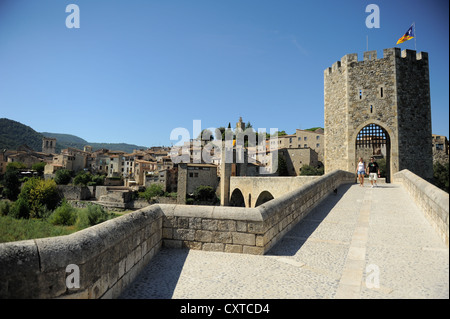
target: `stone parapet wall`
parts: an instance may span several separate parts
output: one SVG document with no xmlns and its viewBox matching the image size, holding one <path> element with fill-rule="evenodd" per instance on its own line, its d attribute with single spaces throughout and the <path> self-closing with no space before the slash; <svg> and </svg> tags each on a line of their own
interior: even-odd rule
<svg viewBox="0 0 450 319">
<path fill-rule="evenodd" d="M 394 174 L 394 181 L 397 183 L 401 183 L 411 196 L 419 207 L 421 207 L 425 214 L 425 216 L 448 247 L 449 243 L 449 194 L 435 186 L 406 169 Z"/>
<path fill-rule="evenodd" d="M 246 208 L 211 206 L 198 206 L 163 204 L 155 204 L 70 235 L 0 244 L 0 298 L 116 298 L 160 249 L 162 245 L 169 247 L 182 247 L 212 251 L 263 255 L 288 231 L 306 216 L 310 210 L 341 184 L 354 181 L 354 174 L 342 171 L 333 171 L 285 195 L 267 202 L 256 208 Z M 75 289 L 67 288 L 66 281 L 71 274 L 67 270 L 68 265 L 76 265 L 79 269 L 80 287 Z"/>
<path fill-rule="evenodd" d="M 117 298 L 123 290 L 159 250 L 161 246 L 163 214 L 157 204 L 66 236 L 37 239 L 0 244 L 0 298 Z M 69 289 L 66 285 L 66 278 L 71 274 L 65 270 L 70 265 L 76 265 L 79 269 L 79 281 L 80 287 L 76 289 Z"/>
<path fill-rule="evenodd" d="M 163 242 L 164 246 L 177 248 L 185 248 L 210 251 L 256 254 L 264 254 L 264 248 L 262 241 L 265 229 L 261 213 L 258 208 L 246 208 L 211 206 L 199 206 L 169 205 L 159 204 L 165 216 L 163 226 Z"/>
<path fill-rule="evenodd" d="M 293 191 L 254 208 L 207 206 L 160 205 L 165 217 L 163 225 L 163 244 L 169 247 L 186 248 L 210 251 L 256 254 L 264 254 L 288 231 L 306 216 L 310 210 L 341 184 L 354 182 L 354 174 L 342 171 L 336 171 L 314 179 L 309 183 L 298 188 Z"/>
</svg>

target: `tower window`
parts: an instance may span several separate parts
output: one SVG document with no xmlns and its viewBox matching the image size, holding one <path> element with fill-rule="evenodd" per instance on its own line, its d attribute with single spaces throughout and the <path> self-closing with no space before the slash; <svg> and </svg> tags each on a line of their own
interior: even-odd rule
<svg viewBox="0 0 450 319">
<path fill-rule="evenodd" d="M 361 101 L 362 97 L 362 89 L 359 89 L 359 98 Z"/>
<path fill-rule="evenodd" d="M 370 105 L 370 113 L 373 113 L 373 105 Z"/>
<path fill-rule="evenodd" d="M 384 95 L 383 88 L 383 87 L 380 87 L 380 97 L 383 98 L 383 93 Z"/>
</svg>

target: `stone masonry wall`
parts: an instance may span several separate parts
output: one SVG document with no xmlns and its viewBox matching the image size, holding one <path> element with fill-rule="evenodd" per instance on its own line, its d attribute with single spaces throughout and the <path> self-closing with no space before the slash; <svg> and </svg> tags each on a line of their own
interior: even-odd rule
<svg viewBox="0 0 450 319">
<path fill-rule="evenodd" d="M 431 116 L 430 88 L 429 71 L 428 54 L 424 52 L 417 53 L 411 50 L 405 50 L 396 55 L 396 68 L 398 102 L 397 100 L 399 130 L 398 134 L 399 140 L 399 170 L 407 169 L 424 178 L 429 180 L 433 177 L 432 156 L 432 139 Z"/>
<path fill-rule="evenodd" d="M 307 215 L 311 209 L 341 184 L 345 183 L 354 182 L 354 174 L 341 171 L 336 171 L 312 180 L 308 183 L 280 197 L 267 202 L 256 208 L 248 208 L 213 206 L 159 205 L 163 211 L 165 216 L 163 227 L 163 244 L 168 247 L 187 248 L 201 250 L 253 254 L 264 254 L 288 231 Z"/>
<path fill-rule="evenodd" d="M 256 208 L 247 208 L 158 204 L 153 205 L 67 236 L 38 239 L 0 244 L 0 298 L 116 298 L 160 249 L 162 245 L 169 247 L 182 247 L 212 251 L 254 254 L 264 254 L 316 205 L 342 183 L 353 182 L 353 173 L 341 171 L 333 171 L 283 196 L 265 203 Z M 66 267 L 73 264 L 79 266 L 80 288 L 70 290 L 66 285 L 67 272 Z"/>
<path fill-rule="evenodd" d="M 348 147 L 347 143 L 348 135 L 346 128 L 348 124 L 347 95 L 347 61 L 357 59 L 356 55 L 347 55 L 335 63 L 329 68 L 324 71 L 324 124 L 325 128 L 324 137 L 324 159 L 325 173 L 330 172 L 336 169 L 351 170 L 348 166 Z"/>
<path fill-rule="evenodd" d="M 419 207 L 421 207 L 425 214 L 425 216 L 443 240 L 446 245 L 449 246 L 449 194 L 438 188 L 410 171 L 405 169 L 395 174 L 395 180 L 397 183 L 401 183 L 411 196 Z"/>
<path fill-rule="evenodd" d="M 66 236 L 46 238 L 6 243 L 0 244 L 0 298 L 116 298 L 160 249 L 162 241 L 162 223 L 163 215 L 157 204 Z M 66 267 L 73 264 L 79 266 L 80 282 L 80 289 L 67 289 L 66 284 Z"/>
</svg>

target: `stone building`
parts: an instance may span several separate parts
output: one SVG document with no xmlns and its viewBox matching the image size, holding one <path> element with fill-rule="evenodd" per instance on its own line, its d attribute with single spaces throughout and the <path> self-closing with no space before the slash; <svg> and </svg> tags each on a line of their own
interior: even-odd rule
<svg viewBox="0 0 450 319">
<path fill-rule="evenodd" d="M 449 155 L 449 142 L 446 136 L 434 134 L 432 134 L 432 143 L 433 151 L 442 151 L 444 154 Z"/>
<path fill-rule="evenodd" d="M 50 138 L 44 137 L 42 140 L 42 152 L 48 154 L 55 154 L 56 152 L 56 138 Z"/>
<path fill-rule="evenodd" d="M 446 136 L 434 134 L 432 136 L 432 147 L 433 159 L 433 163 L 438 162 L 444 165 L 445 164 L 449 162 L 449 142 Z"/>
<path fill-rule="evenodd" d="M 318 157 L 317 152 L 308 147 L 304 148 L 283 148 L 278 150 L 278 154 L 282 156 L 286 163 L 288 174 L 290 176 L 296 176 L 300 175 L 301 169 L 304 165 L 309 165 L 314 167 L 318 167 Z"/>
<path fill-rule="evenodd" d="M 377 58 L 377 51 L 364 52 L 363 61 L 358 61 L 357 54 L 348 54 L 324 71 L 324 107 L 325 141 L 324 155 L 325 161 L 325 172 L 340 169 L 356 173 L 357 158 L 362 155 L 367 162 L 369 154 L 386 159 L 387 181 L 391 180 L 393 174 L 403 169 L 407 169 L 428 180 L 433 177 L 432 158 L 430 89 L 428 55 L 425 51 L 417 53 L 411 50 L 402 51 L 398 48 L 390 48 L 383 51 L 383 58 Z"/>
<path fill-rule="evenodd" d="M 296 129 L 295 134 L 286 135 L 278 137 L 278 144 L 276 148 L 280 149 L 285 148 L 310 148 L 316 152 L 318 156 L 319 161 L 323 162 L 324 152 L 324 130 L 320 128 L 313 131 L 311 130 L 304 130 Z M 277 141 L 275 140 L 270 142 L 273 143 Z M 269 145 L 272 147 L 275 145 Z"/>
<path fill-rule="evenodd" d="M 178 184 L 178 166 L 169 169 L 165 169 L 157 171 L 150 172 L 144 176 L 144 186 L 149 187 L 153 184 L 157 184 L 161 186 L 164 192 L 177 192 Z"/>
<path fill-rule="evenodd" d="M 200 164 L 178 163 L 177 199 L 177 203 L 181 204 L 185 204 L 186 195 L 193 194 L 197 187 L 202 186 L 210 186 L 214 189 L 218 188 L 219 183 L 219 179 L 217 175 L 217 166 L 212 164 Z"/>
<path fill-rule="evenodd" d="M 240 117 L 238 122 L 236 124 L 236 131 L 245 131 L 245 122 L 243 122 L 242 117 Z"/>
</svg>

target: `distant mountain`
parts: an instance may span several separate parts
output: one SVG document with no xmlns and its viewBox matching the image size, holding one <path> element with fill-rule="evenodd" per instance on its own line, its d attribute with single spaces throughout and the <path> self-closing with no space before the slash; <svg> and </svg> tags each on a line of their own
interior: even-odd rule
<svg viewBox="0 0 450 319">
<path fill-rule="evenodd" d="M 53 133 L 47 132 L 42 132 L 41 134 L 47 137 L 54 138 L 58 139 L 57 140 L 57 142 L 66 143 L 70 143 L 87 145 L 88 143 L 87 141 L 82 138 L 79 137 L 74 135 L 68 134 Z"/>
<path fill-rule="evenodd" d="M 35 151 L 42 151 L 42 141 L 43 135 L 37 132 L 30 127 L 18 122 L 8 119 L 4 118 L 0 118 L 0 150 L 6 149 L 11 150 L 16 150 L 20 146 L 25 144 Z"/>
<path fill-rule="evenodd" d="M 45 137 L 57 138 L 56 148 L 56 152 L 58 152 L 62 149 L 70 147 L 80 149 L 82 150 L 86 145 L 91 145 L 94 151 L 103 148 L 111 150 L 117 150 L 129 153 L 136 149 L 147 149 L 147 147 L 124 143 L 91 143 L 75 135 L 67 134 L 45 132 L 39 133 L 34 130 L 30 127 L 18 122 L 4 118 L 0 118 L 0 150 L 6 149 L 15 150 L 20 146 L 25 144 L 35 151 L 42 151 L 42 138 Z"/>
<path fill-rule="evenodd" d="M 135 144 L 119 143 L 89 143 L 86 145 L 88 145 L 92 146 L 93 150 L 96 150 L 104 148 L 105 149 L 117 151 L 117 150 L 122 151 L 129 153 L 133 153 L 133 150 L 143 149 L 147 149 L 149 147 L 134 145 Z"/>
</svg>

